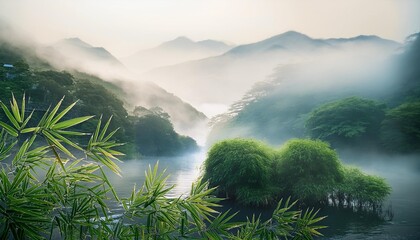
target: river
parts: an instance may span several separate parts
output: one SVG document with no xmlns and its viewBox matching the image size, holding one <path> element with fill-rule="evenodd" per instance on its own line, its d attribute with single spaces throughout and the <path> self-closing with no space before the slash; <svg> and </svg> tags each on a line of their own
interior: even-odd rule
<svg viewBox="0 0 420 240">
<path fill-rule="evenodd" d="M 324 235 L 323 239 L 370 239 L 374 240 L 395 239 L 420 239 L 420 158 L 415 156 L 381 156 L 369 154 L 355 156 L 351 154 L 345 154 L 341 157 L 345 163 L 359 167 L 368 173 L 375 174 L 385 178 L 392 188 L 392 193 L 384 204 L 383 211 L 383 217 L 373 214 L 363 214 L 331 208 L 322 209 L 320 215 L 329 216 L 321 223 L 329 227 L 321 231 Z M 119 196 L 128 196 L 132 190 L 134 185 L 141 187 L 145 179 L 145 172 L 149 165 L 153 167 L 158 160 L 160 170 L 166 169 L 166 173 L 169 174 L 168 184 L 176 184 L 170 196 L 176 196 L 188 194 L 192 183 L 200 174 L 200 168 L 205 156 L 204 152 L 181 157 L 149 157 L 138 160 L 128 160 L 119 164 L 122 170 L 122 178 L 112 174 L 108 174 Z M 248 215 L 261 212 L 263 216 L 268 216 L 273 209 L 245 209 L 227 202 L 225 208 L 231 208 L 235 211 L 240 211 L 239 216 L 244 218 Z"/>
</svg>

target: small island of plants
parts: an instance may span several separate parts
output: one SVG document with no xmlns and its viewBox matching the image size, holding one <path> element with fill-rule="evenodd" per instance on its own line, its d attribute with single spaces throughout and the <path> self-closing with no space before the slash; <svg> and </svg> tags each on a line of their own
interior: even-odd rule
<svg viewBox="0 0 420 240">
<path fill-rule="evenodd" d="M 53 108 L 47 110 L 39 121 L 33 118 L 32 112 L 27 114 L 25 96 L 20 105 L 13 96 L 9 108 L 0 100 L 0 107 L 7 119 L 0 121 L 0 239 L 165 239 L 310 239 L 314 236 L 322 235 L 317 231 L 324 227 L 317 225 L 324 217 L 317 217 L 317 212 L 312 210 L 296 210 L 296 202 L 280 200 L 270 219 L 263 221 L 258 217 L 253 216 L 244 222 L 232 222 L 234 215 L 229 212 L 218 212 L 221 199 L 213 196 L 215 188 L 209 187 L 208 182 L 199 180 L 193 184 L 189 195 L 177 198 L 171 198 L 166 195 L 173 187 L 166 184 L 167 176 L 158 172 L 158 166 L 149 169 L 142 188 L 134 188 L 129 196 L 118 196 L 103 169 L 108 168 L 117 174 L 123 174 L 115 162 L 122 153 L 115 150 L 120 144 L 112 140 L 116 130 L 108 131 L 110 120 L 103 123 L 101 118 L 97 119 L 96 129 L 90 134 L 76 130 L 73 128 L 88 121 L 94 116 L 70 118 L 67 113 L 74 107 L 76 102 L 65 108 L 61 108 L 62 100 Z"/>
<path fill-rule="evenodd" d="M 220 196 L 224 196 L 234 200 L 243 205 L 260 206 L 274 205 L 283 196 L 293 196 L 307 204 L 325 206 L 329 205 L 352 208 L 365 209 L 376 209 L 381 206 L 383 200 L 390 194 L 391 188 L 383 178 L 366 174 L 354 167 L 344 165 L 339 159 L 337 154 L 328 144 L 320 140 L 298 139 L 289 140 L 279 149 L 273 149 L 259 141 L 248 139 L 232 139 L 218 142 L 211 148 L 205 161 L 203 178 L 208 181 L 211 187 L 217 186 L 217 192 Z"/>
</svg>

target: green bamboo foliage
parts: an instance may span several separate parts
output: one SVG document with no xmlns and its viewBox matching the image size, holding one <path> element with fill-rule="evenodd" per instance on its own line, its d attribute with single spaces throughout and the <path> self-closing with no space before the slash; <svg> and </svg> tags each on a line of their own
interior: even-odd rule
<svg viewBox="0 0 420 240">
<path fill-rule="evenodd" d="M 69 119 L 66 114 L 75 106 L 76 102 L 61 110 L 62 100 L 45 112 L 40 120 L 35 123 L 32 118 L 33 112 L 26 115 L 24 95 L 20 106 L 13 95 L 9 107 L 0 101 L 0 106 L 6 118 L 0 122 L 0 239 L 163 239 L 309 239 L 320 234 L 317 230 L 323 227 L 315 225 L 323 219 L 316 217 L 316 211 L 292 211 L 291 207 L 296 203 L 280 203 L 270 220 L 264 222 L 255 217 L 244 223 L 231 222 L 234 215 L 228 211 L 223 213 L 217 211 L 221 199 L 212 196 L 216 188 L 210 188 L 208 182 L 199 180 L 193 184 L 189 195 L 176 198 L 168 198 L 167 194 L 175 187 L 166 185 L 167 175 L 159 170 L 157 164 L 147 170 L 145 184 L 140 188 L 134 187 L 130 197 L 118 197 L 103 169 L 107 168 L 119 175 L 121 171 L 116 163 L 122 154 L 114 148 L 122 145 L 111 140 L 117 130 L 108 131 L 111 118 L 103 124 L 101 116 L 95 130 L 92 134 L 77 131 L 78 126 L 93 117 L 87 116 Z M 85 138 L 88 145 L 84 146 L 74 141 L 72 137 Z M 112 206 L 123 206 L 116 210 Z"/>
</svg>

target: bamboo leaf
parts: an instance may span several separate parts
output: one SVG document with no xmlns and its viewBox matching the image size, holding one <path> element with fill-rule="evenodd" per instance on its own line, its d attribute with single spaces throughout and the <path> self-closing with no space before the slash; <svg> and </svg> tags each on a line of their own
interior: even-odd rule
<svg viewBox="0 0 420 240">
<path fill-rule="evenodd" d="M 19 129 L 19 125 L 15 118 L 4 103 L 1 101 L 0 100 L 0 105 L 10 122 L 11 122 L 16 129 Z"/>
<path fill-rule="evenodd" d="M 25 110 L 26 104 L 25 106 L 26 102 L 25 94 L 24 92 L 22 99 L 21 114 L 21 116 L 22 122 L 25 118 Z"/>
<path fill-rule="evenodd" d="M 99 168 L 102 174 L 104 180 L 110 188 L 112 193 L 114 197 L 118 202 L 120 201 L 118 196 L 113 186 L 110 182 L 103 170 L 101 166 L 100 168 Z"/>
<path fill-rule="evenodd" d="M 73 154 L 64 147 L 58 140 L 54 138 L 54 136 L 49 133 L 50 132 L 44 130 L 42 133 L 52 144 L 64 153 L 72 158 L 75 158 Z"/>
<path fill-rule="evenodd" d="M 62 135 L 80 136 L 83 136 L 90 135 L 90 133 L 86 133 L 73 131 L 60 130 L 56 130 L 54 131 Z"/>
<path fill-rule="evenodd" d="M 28 149 L 30 145 L 28 140 L 25 140 L 25 141 L 22 145 L 19 150 L 15 155 L 14 159 L 13 159 L 12 163 L 15 165 L 23 158 Z"/>
<path fill-rule="evenodd" d="M 98 122 L 96 129 L 93 136 L 93 140 L 91 141 L 96 142 L 97 142 L 99 133 L 100 131 L 101 123 L 102 119 L 102 115 L 101 115 Z"/>
<path fill-rule="evenodd" d="M 61 135 L 55 132 L 51 131 L 50 133 L 56 138 L 57 138 L 67 144 L 79 150 L 83 151 L 83 150 L 80 146 L 73 142 Z"/>
<path fill-rule="evenodd" d="M 108 128 L 113 116 L 111 116 L 106 123 L 103 128 L 99 137 L 99 141 L 103 141 L 101 140 L 103 139 Z"/>
<path fill-rule="evenodd" d="M 19 106 L 12 92 L 12 99 L 11 104 L 10 102 L 12 112 L 14 116 L 17 121 L 17 122 L 22 123 L 22 120 L 20 115 Z"/>
<path fill-rule="evenodd" d="M 39 131 L 41 128 L 39 127 L 32 127 L 30 128 L 26 128 L 21 130 L 20 132 L 22 133 L 26 133 L 35 132 L 35 133 Z"/>
<path fill-rule="evenodd" d="M 64 96 L 56 105 L 50 113 L 46 119 L 45 122 L 46 127 L 51 127 L 52 123 L 52 121 L 54 117 L 61 105 L 64 99 Z"/>
<path fill-rule="evenodd" d="M 52 126 L 52 129 L 56 130 L 60 130 L 64 129 L 77 125 L 86 121 L 92 118 L 94 116 L 83 116 L 85 117 L 80 117 L 72 119 L 67 120 L 56 124 Z"/>
<path fill-rule="evenodd" d="M 108 136 L 103 139 L 104 143 L 105 142 L 109 140 L 120 128 L 118 128 L 112 131 L 112 132 L 107 135 Z"/>
<path fill-rule="evenodd" d="M 78 101 L 78 100 L 76 101 L 70 105 L 61 112 L 52 120 L 51 124 L 53 125 L 55 124 L 73 108 Z"/>
<path fill-rule="evenodd" d="M 0 126 L 4 128 L 2 129 L 4 129 L 11 135 L 15 137 L 18 137 L 18 133 L 14 128 L 7 124 L 1 121 L 0 122 Z"/>
<path fill-rule="evenodd" d="M 29 121 L 31 119 L 34 112 L 34 111 L 33 109 L 29 116 L 25 119 L 20 128 L 21 129 L 25 128 L 25 127 Z"/>
</svg>

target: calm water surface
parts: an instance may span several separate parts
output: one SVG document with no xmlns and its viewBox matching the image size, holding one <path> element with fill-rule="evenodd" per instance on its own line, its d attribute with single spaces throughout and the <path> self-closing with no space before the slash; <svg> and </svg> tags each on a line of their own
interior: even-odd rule
<svg viewBox="0 0 420 240">
<path fill-rule="evenodd" d="M 374 214 L 363 214 L 331 208 L 323 209 L 319 215 L 325 215 L 329 217 L 321 223 L 330 227 L 323 230 L 324 235 L 323 239 L 395 239 L 420 239 L 420 157 L 380 157 L 373 155 L 356 156 L 342 157 L 345 162 L 360 167 L 366 172 L 384 177 L 392 187 L 392 193 L 384 205 L 384 219 Z M 166 169 L 166 173 L 170 175 L 168 183 L 176 185 L 170 196 L 188 195 L 192 183 L 200 174 L 200 168 L 205 156 L 205 152 L 181 157 L 150 157 L 137 160 L 129 160 L 119 164 L 123 173 L 121 178 L 110 173 L 112 183 L 120 196 L 129 196 L 134 186 L 141 187 L 145 179 L 145 172 L 149 166 L 154 166 L 159 160 L 159 170 Z M 225 208 L 231 208 L 235 211 L 240 211 L 240 217 L 257 213 L 267 217 L 271 215 L 272 209 L 257 210 L 253 209 L 245 209 L 227 202 Z M 388 209 L 393 214 L 386 214 Z M 387 219 L 392 216 L 392 220 Z"/>
</svg>

